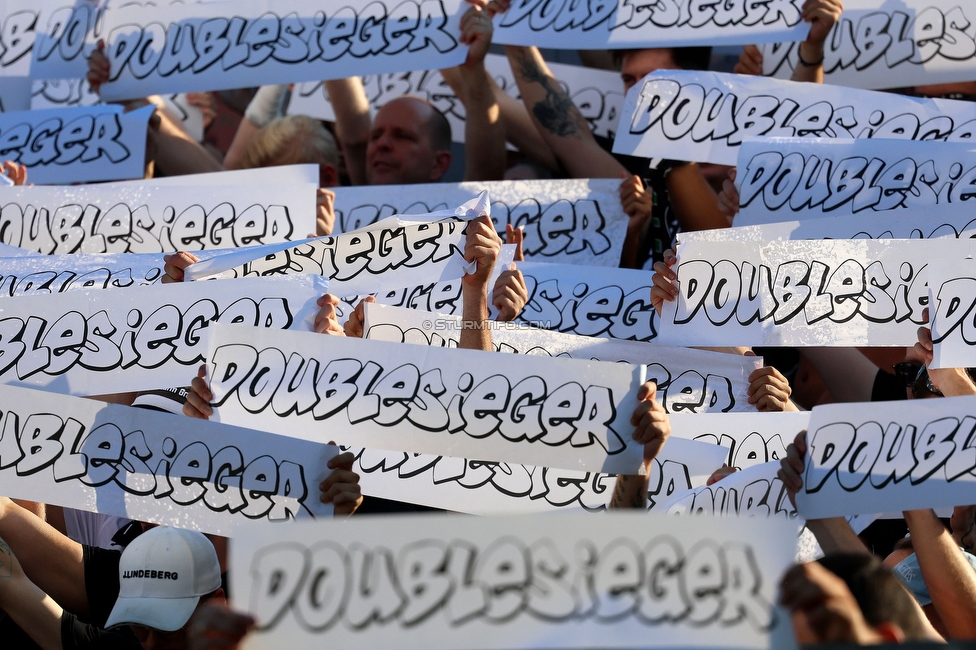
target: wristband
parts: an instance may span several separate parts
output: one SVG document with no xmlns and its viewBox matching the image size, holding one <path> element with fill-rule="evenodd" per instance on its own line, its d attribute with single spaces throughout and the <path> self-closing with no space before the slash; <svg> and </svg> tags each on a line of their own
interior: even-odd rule
<svg viewBox="0 0 976 650">
<path fill-rule="evenodd" d="M 797 51 L 799 64 L 805 67 L 818 67 L 822 65 L 824 61 L 824 56 L 823 51 L 819 60 L 812 62 L 805 61 L 802 55 L 802 47 L 798 47 Z"/>
</svg>

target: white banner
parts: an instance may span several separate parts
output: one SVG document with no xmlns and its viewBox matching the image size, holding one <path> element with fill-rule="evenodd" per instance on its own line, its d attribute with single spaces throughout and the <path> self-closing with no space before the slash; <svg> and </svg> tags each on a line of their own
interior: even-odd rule
<svg viewBox="0 0 976 650">
<path fill-rule="evenodd" d="M 478 515 L 498 513 L 562 511 L 572 510 L 601 511 L 606 509 L 612 495 L 615 477 L 610 474 L 543 468 L 506 463 L 494 463 L 428 455 L 356 449 L 355 471 L 360 474 L 362 489 L 367 495 Z M 655 462 L 649 478 L 648 509 L 659 508 L 677 494 L 704 485 L 708 477 L 724 463 L 743 469 L 784 458 L 786 447 L 798 432 L 808 427 L 810 413 L 677 413 L 671 412 L 672 436 Z M 710 444 L 704 447 L 687 448 L 688 439 Z"/>
<path fill-rule="evenodd" d="M 944 204 L 934 207 L 904 208 L 877 213 L 871 212 L 861 214 L 854 218 L 850 216 L 819 218 L 777 222 L 760 225 L 678 233 L 678 244 L 705 241 L 734 241 L 751 242 L 781 239 L 797 240 L 812 239 L 932 239 L 941 237 L 958 238 L 969 238 L 976 226 L 976 217 L 968 203 L 958 204 Z"/>
<path fill-rule="evenodd" d="M 123 254 L 89 255 L 74 254 L 57 256 L 37 255 L 0 260 L 0 298 L 37 294 L 46 294 L 99 289 L 122 289 L 140 287 L 160 283 L 164 272 L 163 254 Z"/>
<path fill-rule="evenodd" d="M 353 468 L 361 477 L 361 487 L 365 495 L 477 515 L 586 510 L 595 512 L 607 509 L 614 489 L 615 474 L 482 461 L 424 454 L 413 454 L 354 448 L 357 458 Z M 654 461 L 649 480 L 648 506 L 652 509 L 675 493 L 702 484 L 723 462 L 727 454 L 726 447 L 688 440 L 672 435 L 665 447 Z"/>
<path fill-rule="evenodd" d="M 458 279 L 473 267 L 463 257 L 464 241 L 468 220 L 489 214 L 487 192 L 452 211 L 390 218 L 350 233 L 313 239 L 274 252 L 239 250 L 194 264 L 188 268 L 186 277 L 191 281 L 274 275 L 313 274 L 328 277 L 337 296 L 349 296 L 378 292 L 381 286 L 407 286 Z"/>
<path fill-rule="evenodd" d="M 679 297 L 664 304 L 660 342 L 675 345 L 872 346 L 912 346 L 917 340 L 917 327 L 925 323 L 921 313 L 928 306 L 927 263 L 939 257 L 966 257 L 972 244 L 965 240 L 942 239 L 918 241 L 894 240 L 854 240 L 750 242 L 693 242 L 679 246 L 678 280 Z"/>
<path fill-rule="evenodd" d="M 107 185 L 68 187 L 34 187 L 0 188 L 0 238 L 5 243 L 48 254 L 194 251 L 244 246 L 301 239 L 315 231 L 316 184 L 264 186 L 260 185 L 158 186 L 148 184 L 140 187 Z"/>
<path fill-rule="evenodd" d="M 342 523 L 277 527 L 234 541 L 230 569 L 236 577 L 234 605 L 253 613 L 258 624 L 242 645 L 248 650 L 288 647 L 299 650 L 324 647 L 459 650 L 534 648 L 773 648 L 790 632 L 789 616 L 774 609 L 779 579 L 794 559 L 797 525 L 784 521 L 699 518 L 663 518 L 636 512 L 604 517 L 599 525 L 585 512 L 556 517 L 520 516 L 457 519 L 453 516 L 385 517 Z M 316 591 L 302 588 L 313 580 Z"/>
<path fill-rule="evenodd" d="M 0 444 L 0 491 L 7 496 L 227 536 L 243 534 L 268 524 L 297 519 L 331 517 L 333 508 L 319 500 L 319 485 L 330 473 L 326 463 L 339 452 L 337 447 L 147 410 L 1 385 L 0 396 L 4 405 Z"/>
<path fill-rule="evenodd" d="M 315 302 L 328 288 L 319 277 L 278 279 L 253 278 L 229 282 L 181 283 L 143 287 L 138 291 L 117 292 L 100 290 L 26 296 L 3 300 L 0 324 L 0 382 L 76 395 L 90 395 L 127 392 L 187 385 L 206 356 L 206 327 L 212 322 L 310 330 L 319 308 Z"/>
<path fill-rule="evenodd" d="M 523 251 L 527 260 L 618 267 L 629 220 L 622 207 L 619 194 L 620 180 L 598 179 L 563 180 L 536 180 L 337 188 L 335 203 L 336 228 L 334 234 L 356 230 L 394 214 L 422 214 L 442 210 L 469 201 L 486 189 L 491 197 L 490 215 L 500 236 L 504 239 L 507 224 L 524 227 Z"/>
<path fill-rule="evenodd" d="M 733 474 L 710 486 L 701 486 L 677 495 L 664 506 L 664 513 L 670 515 L 721 515 L 745 517 L 778 518 L 788 521 L 796 520 L 797 513 L 790 501 L 784 484 L 776 475 L 781 463 L 775 461 L 757 465 Z"/>
<path fill-rule="evenodd" d="M 736 165 L 738 148 L 748 137 L 816 137 L 845 140 L 855 138 L 886 138 L 970 142 L 976 135 L 976 103 L 950 100 L 927 100 L 884 93 L 748 76 L 708 72 L 660 70 L 649 75 L 631 89 L 627 95 L 613 149 L 615 153 L 732 165 Z"/>
<path fill-rule="evenodd" d="M 38 254 L 31 251 L 6 244 L 0 243 L 0 257 L 8 258 L 15 257 L 22 257 L 35 256 Z"/>
<path fill-rule="evenodd" d="M 64 184 L 138 178 L 144 177 L 147 125 L 154 108 L 146 107 L 124 114 L 121 106 L 114 105 L 0 113 L 0 150 L 4 159 L 27 165 L 30 182 L 37 184 Z"/>
<path fill-rule="evenodd" d="M 624 99 L 623 87 L 618 72 L 547 62 L 548 66 L 589 125 L 594 135 L 613 138 Z M 445 82 L 439 70 L 423 70 L 413 72 L 385 74 L 364 77 L 363 82 L 371 107 L 374 112 L 390 101 L 404 95 L 414 95 L 428 100 L 446 116 L 451 125 L 453 141 L 464 144 L 465 140 L 465 108 L 450 86 Z M 322 81 L 297 84 L 293 90 L 288 108 L 288 114 L 303 114 L 327 121 L 335 121 L 335 115 Z M 522 99 L 506 55 L 487 54 L 484 64 L 500 88 L 516 100 Z"/>
<path fill-rule="evenodd" d="M 651 273 L 630 269 L 526 262 L 516 265 L 522 271 L 527 288 L 529 299 L 517 322 L 539 328 L 584 336 L 595 336 L 648 342 L 657 337 L 657 316 L 650 301 Z M 378 292 L 374 295 L 377 303 L 454 315 L 462 313 L 461 282 L 457 280 Z M 359 296 L 343 302 L 342 320 L 348 317 L 346 313 L 358 304 Z"/>
<path fill-rule="evenodd" d="M 930 365 L 934 368 L 963 368 L 976 366 L 976 313 L 972 310 L 976 304 L 976 261 L 971 257 L 957 257 L 937 256 L 931 260 L 928 271 L 930 294 L 930 321 L 933 344 L 933 360 Z"/>
<path fill-rule="evenodd" d="M 976 396 L 893 402 L 823 405 L 813 410 L 807 437 L 807 452 L 802 490 L 796 494 L 798 512 L 807 519 L 971 504 L 976 486 Z"/>
<path fill-rule="evenodd" d="M 685 438 L 720 445 L 728 449 L 728 455 L 724 462 L 733 468 L 747 469 L 756 465 L 784 458 L 788 444 L 792 442 L 797 433 L 808 427 L 810 412 L 753 413 L 707 413 L 693 414 L 675 413 L 670 416 L 673 434 Z"/>
<path fill-rule="evenodd" d="M 642 271 L 614 268 L 590 268 L 566 264 L 520 263 L 529 294 L 529 301 L 517 320 L 534 326 L 582 336 L 597 336 L 648 342 L 656 336 L 656 314 L 650 302 L 651 274 Z"/>
<path fill-rule="evenodd" d="M 279 332 L 270 337 L 264 329 L 211 325 L 209 335 L 208 368 L 216 420 L 314 440 L 320 439 L 324 425 L 341 444 L 504 462 L 620 473 L 636 473 L 643 449 L 633 441 L 630 420 L 644 373 L 644 366 L 565 359 L 543 359 L 527 356 L 515 367 L 509 357 L 490 352 L 445 349 L 339 337 Z"/>
<path fill-rule="evenodd" d="M 708 5 L 690 0 L 671 0 L 667 3 L 625 0 L 605 0 L 598 2 L 580 3 L 569 0 L 516 0 L 506 12 L 498 15 L 495 20 L 494 42 L 511 45 L 523 45 L 562 49 L 619 49 L 713 45 L 734 45 L 765 42 L 803 40 L 810 29 L 802 20 L 802 0 L 780 0 L 776 2 Z"/>
<path fill-rule="evenodd" d="M 845 0 L 842 14 L 824 43 L 824 70 L 826 83 L 868 89 L 899 88 L 923 85 L 973 81 L 976 77 L 976 36 L 972 27 L 976 22 L 976 6 L 966 2 L 947 3 L 936 0 L 900 0 L 896 5 L 882 0 Z M 762 46 L 763 74 L 788 79 L 798 64 L 797 45 L 791 42 Z"/>
<path fill-rule="evenodd" d="M 669 413 L 687 412 L 692 413 L 754 411 L 755 407 L 748 403 L 749 375 L 763 364 L 762 357 L 738 355 L 612 339 L 577 336 L 522 326 L 515 323 L 491 321 L 491 340 L 497 352 L 641 364 L 648 364 L 647 380 L 653 380 L 658 386 L 657 399 Z M 365 307 L 364 337 L 368 339 L 457 348 L 463 327 L 461 317 L 396 307 L 367 303 Z"/>
<path fill-rule="evenodd" d="M 25 107 L 33 110 L 79 106 L 92 106 L 104 103 L 98 94 L 92 91 L 86 79 L 75 79 L 36 80 L 31 83 L 29 106 Z M 172 118 L 177 121 L 192 139 L 202 142 L 204 135 L 203 112 L 197 107 L 189 104 L 185 94 L 170 94 L 160 97 L 163 106 Z"/>
<path fill-rule="evenodd" d="M 201 91 L 346 77 L 354 75 L 453 67 L 465 61 L 468 48 L 459 42 L 459 20 L 467 5 L 461 0 L 407 0 L 403 2 L 376 2 L 354 7 L 339 0 L 316 2 L 309 0 L 239 0 L 223 3 L 206 3 L 115 11 L 106 16 L 106 54 L 111 67 L 110 81 L 100 89 L 104 100 L 116 100 L 163 93 Z"/>
<path fill-rule="evenodd" d="M 867 214 L 900 209 L 928 207 L 930 211 L 947 204 L 963 203 L 976 197 L 976 148 L 973 144 L 885 139 L 860 139 L 844 141 L 815 139 L 770 138 L 746 140 L 739 149 L 736 183 L 740 195 L 739 212 L 735 218 L 736 225 L 751 225 L 796 219 Z"/>
</svg>

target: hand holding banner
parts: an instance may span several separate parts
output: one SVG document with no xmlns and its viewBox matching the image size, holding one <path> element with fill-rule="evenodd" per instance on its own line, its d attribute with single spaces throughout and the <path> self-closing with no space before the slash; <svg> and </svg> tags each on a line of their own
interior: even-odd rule
<svg viewBox="0 0 976 650">
<path fill-rule="evenodd" d="M 644 448 L 632 439 L 634 428 L 631 422 L 644 372 L 644 366 L 525 356 L 517 366 L 510 364 L 511 357 L 490 352 L 453 350 L 322 335 L 277 332 L 269 336 L 264 329 L 210 325 L 208 364 L 215 419 L 314 440 L 331 439 L 347 445 L 533 465 L 634 474 L 640 464 Z"/>
</svg>

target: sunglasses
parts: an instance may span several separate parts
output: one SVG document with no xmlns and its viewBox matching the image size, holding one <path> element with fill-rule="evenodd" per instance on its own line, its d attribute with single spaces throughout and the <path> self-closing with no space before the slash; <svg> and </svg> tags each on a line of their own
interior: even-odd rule
<svg viewBox="0 0 976 650">
<path fill-rule="evenodd" d="M 925 366 L 921 366 L 918 371 L 916 378 L 911 387 L 912 391 L 912 398 L 917 399 L 932 396 L 942 397 L 943 393 L 933 384 Z"/>
<path fill-rule="evenodd" d="M 923 366 L 915 362 L 905 361 L 893 365 L 894 374 L 901 384 L 908 388 L 914 384 L 918 375 L 919 371 Z"/>
</svg>

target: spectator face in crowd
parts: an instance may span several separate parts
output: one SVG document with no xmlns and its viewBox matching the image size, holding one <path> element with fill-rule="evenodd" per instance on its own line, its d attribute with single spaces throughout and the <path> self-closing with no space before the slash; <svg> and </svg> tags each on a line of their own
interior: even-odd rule
<svg viewBox="0 0 976 650">
<path fill-rule="evenodd" d="M 629 90 L 646 75 L 660 69 L 701 70 L 707 69 L 709 63 L 711 48 L 707 47 L 691 47 L 689 48 L 650 48 L 630 50 L 623 50 L 615 55 L 619 62 L 625 92 Z"/>
<path fill-rule="evenodd" d="M 366 153 L 366 177 L 369 185 L 431 183 L 439 181 L 451 164 L 451 135 L 450 126 L 445 117 L 426 101 L 413 97 L 400 97 L 383 106 L 377 113 L 373 121 Z"/>
<path fill-rule="evenodd" d="M 249 144 L 240 163 L 237 168 L 245 169 L 298 164 L 318 164 L 320 172 L 319 187 L 333 187 L 338 185 L 339 150 L 334 138 L 318 120 L 302 115 L 292 115 L 277 118 L 259 130 Z"/>
</svg>

